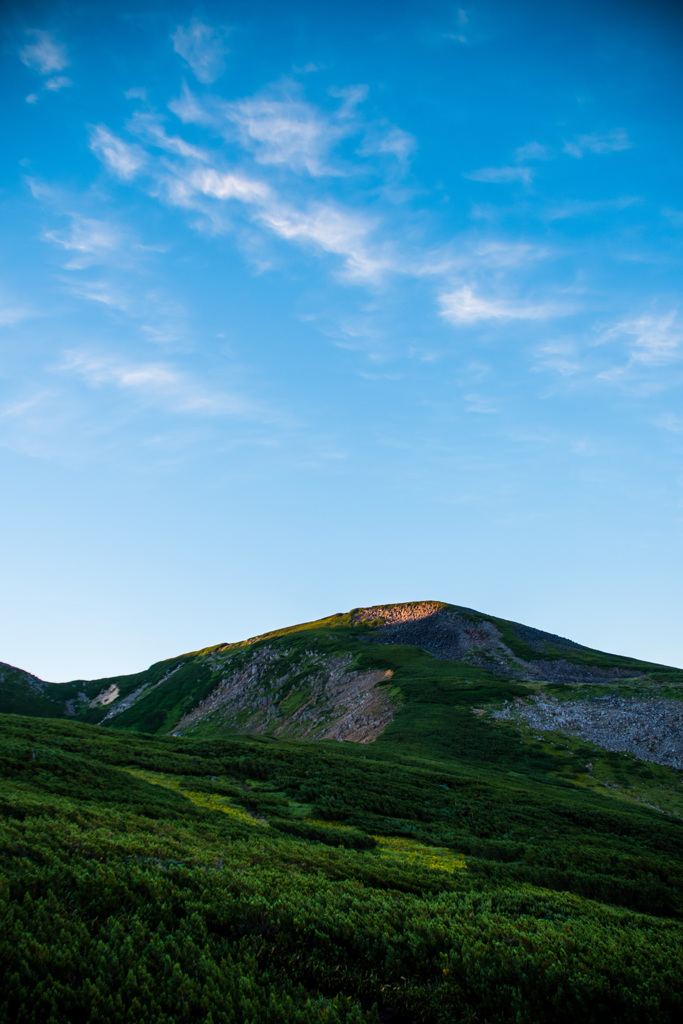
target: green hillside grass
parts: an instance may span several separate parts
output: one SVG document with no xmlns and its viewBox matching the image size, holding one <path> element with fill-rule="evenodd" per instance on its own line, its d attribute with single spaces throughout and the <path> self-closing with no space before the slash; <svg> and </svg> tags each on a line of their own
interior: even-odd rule
<svg viewBox="0 0 683 1024">
<path fill-rule="evenodd" d="M 359 625 L 350 613 L 160 662 L 133 676 L 39 687 L 18 670 L 2 669 L 0 729 L 0 1021 L 15 1024 L 147 1024 L 282 1024 L 315 1022 L 389 1024 L 530 1024 L 679 1021 L 683 1007 L 683 784 L 674 770 L 603 750 L 577 738 L 536 732 L 488 717 L 489 710 L 544 689 L 563 699 L 621 689 L 624 694 L 681 696 L 682 672 L 588 651 L 577 664 L 631 669 L 633 676 L 615 684 L 524 683 L 475 666 L 436 658 L 417 647 L 367 642 L 377 625 Z M 201 718 L 184 739 L 168 735 L 185 714 L 212 691 L 228 657 L 231 671 L 243 669 L 267 647 L 273 656 L 273 685 L 293 708 L 305 690 L 307 659 L 345 657 L 357 671 L 392 670 L 385 684 L 395 697 L 396 717 L 373 743 L 367 745 L 228 735 L 218 720 Z M 147 687 L 137 703 L 106 721 L 107 707 L 88 707 L 91 699 L 114 682 L 124 697 Z M 544 635 L 526 631 L 528 651 L 513 624 L 495 620 L 515 654 L 542 660 Z M 560 639 L 554 657 L 581 659 L 585 650 Z M 81 721 L 59 719 L 68 697 Z"/>
<path fill-rule="evenodd" d="M 27 673 L 12 666 L 2 665 L 0 669 L 0 707 L 3 713 L 26 714 L 33 714 L 40 717 L 64 717 L 64 700 L 76 692 L 73 684 L 67 684 L 69 692 L 60 689 L 57 696 L 48 684 L 41 684 Z"/>
<path fill-rule="evenodd" d="M 677 1020 L 683 1007 L 683 913 L 680 821 L 642 807 L 617 804 L 574 784 L 557 785 L 519 745 L 516 773 L 483 761 L 398 756 L 391 742 L 371 746 L 253 739 L 213 740 L 160 738 L 68 722 L 0 716 L 0 1019 L 9 1022 L 270 1022 L 438 1022 L 665 1022 Z"/>
</svg>

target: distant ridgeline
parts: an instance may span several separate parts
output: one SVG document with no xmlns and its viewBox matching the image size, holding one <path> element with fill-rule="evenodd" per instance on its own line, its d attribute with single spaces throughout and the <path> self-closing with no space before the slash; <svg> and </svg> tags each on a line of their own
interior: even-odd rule
<svg viewBox="0 0 683 1024">
<path fill-rule="evenodd" d="M 258 636 L 239 643 L 218 645 L 163 661 L 138 674 L 62 684 L 46 683 L 16 668 L 0 664 L 0 712 L 66 718 L 130 731 L 211 738 L 236 734 L 256 734 L 305 739 L 331 739 L 408 745 L 413 753 L 460 754 L 462 708 L 467 708 L 467 733 L 497 736 L 490 711 L 511 715 L 504 702 L 514 702 L 516 718 L 560 705 L 581 703 L 587 739 L 612 706 L 613 698 L 628 699 L 634 715 L 642 720 L 642 751 L 634 746 L 628 725 L 622 725 L 624 748 L 643 757 L 683 768 L 680 724 L 671 750 L 651 750 L 648 736 L 653 700 L 675 715 L 683 671 L 596 651 L 544 632 L 467 609 L 432 601 L 360 609 Z M 597 700 L 594 715 L 586 703 Z M 472 707 L 479 721 L 472 723 Z"/>
<path fill-rule="evenodd" d="M 366 608 L 169 659 L 135 675 L 53 685 L 5 664 L 0 669 L 0 1022 L 209 1022 L 219 1024 L 389 1021 L 404 1024 L 679 1021 L 683 1013 L 683 782 L 683 671 L 594 651 L 551 634 L 450 604 L 422 602 Z"/>
</svg>

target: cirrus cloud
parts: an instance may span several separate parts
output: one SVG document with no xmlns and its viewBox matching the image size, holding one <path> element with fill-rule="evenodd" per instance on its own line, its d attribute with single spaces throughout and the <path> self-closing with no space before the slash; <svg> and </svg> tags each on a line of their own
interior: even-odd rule
<svg viewBox="0 0 683 1024">
<path fill-rule="evenodd" d="M 530 185 L 533 177 L 533 171 L 531 168 L 522 166 L 504 166 L 502 167 L 488 167 L 462 174 L 466 179 L 486 183 L 500 184 L 518 182 L 526 185 Z"/>
<path fill-rule="evenodd" d="M 35 29 L 30 29 L 25 31 L 25 36 L 32 40 L 25 45 L 19 52 L 20 59 L 26 66 L 40 74 L 45 75 L 60 71 L 70 63 L 64 45 L 57 42 L 48 32 Z"/>
<path fill-rule="evenodd" d="M 632 147 L 627 134 L 623 129 L 615 129 L 604 133 L 596 132 L 589 134 L 579 135 L 576 139 L 565 144 L 563 151 L 575 158 L 581 158 L 585 152 L 600 154 L 622 151 Z"/>
<path fill-rule="evenodd" d="M 221 27 L 216 28 L 194 19 L 188 26 L 177 26 L 175 33 L 171 37 L 175 50 L 190 67 L 198 80 L 204 84 L 210 84 L 217 80 L 225 71 L 225 58 L 228 52 L 226 42 L 229 30 Z"/>
<path fill-rule="evenodd" d="M 661 366 L 681 358 L 683 354 L 683 331 L 676 325 L 677 311 L 672 309 L 668 314 L 660 315 L 645 314 L 641 316 L 619 322 L 601 334 L 598 339 L 598 345 L 624 338 L 629 339 L 629 363 L 621 372 L 637 364 L 644 366 Z"/>
<path fill-rule="evenodd" d="M 165 407 L 170 412 L 195 414 L 209 416 L 254 416 L 257 412 L 256 407 L 243 396 L 208 390 L 190 376 L 168 363 L 124 361 L 120 358 L 74 350 L 66 352 L 59 370 L 79 376 L 88 387 L 95 388 L 110 386 L 120 390 L 136 393 L 145 402 Z"/>
<path fill-rule="evenodd" d="M 118 177 L 125 180 L 131 180 L 144 165 L 147 159 L 145 151 L 135 144 L 128 143 L 116 136 L 104 125 L 98 125 L 91 128 L 90 143 L 90 150 Z"/>
<path fill-rule="evenodd" d="M 451 292 L 443 293 L 439 298 L 441 316 L 448 321 L 455 324 L 475 323 L 482 320 L 541 320 L 560 315 L 564 312 L 559 307 L 547 304 L 527 304 L 507 302 L 502 300 L 487 298 L 475 294 L 471 287 L 464 286 Z"/>
</svg>

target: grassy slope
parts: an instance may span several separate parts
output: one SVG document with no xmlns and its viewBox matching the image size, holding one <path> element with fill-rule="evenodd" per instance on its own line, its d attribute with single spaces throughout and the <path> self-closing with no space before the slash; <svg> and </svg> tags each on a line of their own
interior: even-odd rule
<svg viewBox="0 0 683 1024">
<path fill-rule="evenodd" d="M 48 684 L 43 683 L 22 670 L 3 663 L 0 667 L 0 708 L 4 713 L 25 714 L 33 714 L 39 717 L 62 717 L 64 713 L 64 701 L 72 695 L 73 684 L 67 684 L 70 688 L 69 693 L 59 691 L 57 696 Z"/>
<path fill-rule="evenodd" d="M 98 694 L 114 684 L 119 688 L 121 696 L 125 697 L 144 684 L 154 684 L 177 665 L 195 661 L 195 654 L 181 656 L 154 664 L 148 670 L 130 675 L 109 677 L 92 680 L 78 680 L 66 683 L 51 683 L 38 680 L 31 686 L 32 677 L 24 671 L 5 664 L 0 664 L 0 713 L 35 715 L 39 717 L 65 717 L 65 701 L 76 701 L 76 717 L 80 720 L 94 723 L 101 720 L 107 712 L 107 707 L 89 708 L 88 703 Z M 86 701 L 79 701 L 80 695 L 85 695 Z"/>
<path fill-rule="evenodd" d="M 145 684 L 159 684 L 144 699 L 100 728 L 74 722 L 0 715 L 0 972 L 0 1020 L 15 1021 L 293 1021 L 498 1022 L 675 1020 L 683 1007 L 683 989 L 677 965 L 683 952 L 682 787 L 674 771 L 563 738 L 539 738 L 472 713 L 538 689 L 467 665 L 438 660 L 417 648 L 368 644 L 349 614 L 274 633 L 228 650 L 245 664 L 262 643 L 281 648 L 284 658 L 315 648 L 325 655 L 352 654 L 359 669 L 390 668 L 403 702 L 394 721 L 372 746 L 228 737 L 204 721 L 188 740 L 164 735 L 215 683 L 209 649 L 153 666 L 137 676 L 86 683 L 89 698 L 115 681 L 125 695 Z M 571 651 L 563 641 L 555 655 L 585 664 L 633 668 L 639 692 L 665 684 L 675 693 L 683 674 L 595 652 Z M 497 623 L 511 646 L 519 640 L 514 624 Z M 53 704 L 28 703 L 33 712 L 49 717 Z M 91 722 L 101 720 L 107 709 L 82 711 Z M 12 711 L 23 710 L 18 679 Z M 655 802 L 673 813 L 657 812 L 636 800 Z M 582 688 L 552 686 L 561 697 Z"/>
<path fill-rule="evenodd" d="M 524 660 L 543 661 L 562 659 L 579 666 L 609 669 L 618 669 L 631 670 L 635 676 L 646 674 L 669 677 L 683 683 L 683 671 L 675 668 L 591 649 L 567 640 L 537 631 L 532 631 L 520 624 L 494 617 L 481 615 L 481 619 L 486 619 L 494 623 L 500 630 L 503 640 L 513 653 Z M 522 638 L 528 632 L 540 634 L 543 638 L 534 647 Z"/>
<path fill-rule="evenodd" d="M 523 771 L 539 779 L 553 779 L 555 784 L 594 790 L 605 799 L 644 799 L 661 803 L 660 793 L 667 793 L 666 805 L 683 813 L 678 777 L 671 769 L 608 752 L 582 741 L 562 738 L 562 742 L 535 741 L 533 732 L 526 729 L 521 740 L 519 730 L 474 714 L 472 708 L 484 710 L 540 690 L 541 686 L 505 679 L 474 666 L 437 659 L 413 646 L 367 644 L 365 631 L 348 627 L 334 630 L 311 628 L 271 639 L 267 637 L 242 651 L 245 659 L 266 643 L 272 648 L 282 647 L 284 660 L 313 648 L 324 655 L 351 654 L 358 669 L 391 669 L 394 674 L 388 686 L 398 692 L 402 701 L 394 720 L 372 747 L 374 756 L 381 750 L 388 756 L 431 758 L 443 762 L 466 759 L 473 765 L 493 767 L 511 772 Z M 589 686 L 548 684 L 544 688 L 555 696 L 567 697 L 604 693 L 606 688 L 594 683 Z M 661 691 L 657 676 L 640 676 L 637 688 L 629 683 L 618 684 L 627 694 L 642 695 Z M 141 705 L 111 720 L 116 728 L 139 728 L 146 710 Z M 197 723 L 191 734 L 199 738 L 217 739 L 224 735 L 224 728 L 210 720 Z M 665 692 L 670 696 L 679 696 L 682 690 L 672 685 Z M 606 783 L 620 787 L 620 791 L 606 787 Z M 588 762 L 594 766 L 589 774 L 585 769 Z M 610 683 L 607 692 L 613 692 L 615 686 Z"/>
<path fill-rule="evenodd" d="M 491 766 L 511 772 L 522 770 L 536 778 L 552 778 L 555 783 L 593 790 L 604 799 L 624 801 L 643 800 L 669 810 L 683 812 L 678 779 L 672 770 L 605 751 L 577 739 L 562 737 L 536 738 L 532 730 L 520 731 L 472 713 L 540 690 L 540 685 L 506 679 L 471 665 L 436 659 L 417 648 L 366 642 L 372 626 L 355 624 L 353 612 L 267 634 L 243 644 L 222 645 L 155 664 L 140 674 L 59 686 L 46 684 L 40 694 L 19 683 L 10 691 L 3 681 L 1 710 L 54 717 L 61 705 L 53 703 L 52 690 L 86 690 L 89 698 L 115 682 L 124 696 L 145 684 L 151 689 L 130 708 L 104 723 L 110 729 L 165 735 L 172 731 L 181 716 L 211 692 L 222 672 L 210 663 L 217 650 L 230 655 L 232 672 L 241 669 L 265 645 L 282 653 L 278 669 L 312 649 L 324 656 L 352 655 L 357 669 L 391 669 L 394 677 L 388 685 L 401 697 L 397 716 L 372 748 L 390 756 L 431 758 L 443 761 L 468 759 L 472 765 Z M 683 694 L 683 671 L 656 666 L 646 674 L 647 664 L 589 650 L 555 637 L 558 656 L 620 668 L 629 662 L 637 677 L 617 684 L 624 695 L 663 695 L 673 697 Z M 533 649 L 520 640 L 516 653 L 523 657 L 538 656 L 538 646 L 549 650 L 550 636 L 500 620 L 494 620 L 512 649 L 519 629 L 542 639 Z M 542 688 L 554 696 L 567 699 L 613 692 L 614 683 L 582 685 L 544 684 Z M 193 726 L 192 736 L 209 739 L 225 736 L 224 726 L 209 719 Z M 79 719 L 95 724 L 103 719 L 109 708 L 81 709 Z M 485 617 L 466 609 L 457 610 L 476 619 Z M 585 769 L 588 762 L 594 766 L 589 774 Z"/>
<path fill-rule="evenodd" d="M 297 1021 L 494 1022 L 675 1020 L 683 1007 L 683 984 L 678 967 L 683 949 L 681 822 L 642 807 L 604 801 L 596 793 L 543 773 L 541 762 L 516 741 L 515 772 L 512 749 L 491 752 L 483 733 L 474 733 L 468 759 L 398 756 L 392 741 L 366 748 L 353 745 L 248 739 L 216 740 L 157 738 L 69 723 L 0 715 L 0 1019 L 13 1022 L 64 1021 Z"/>
</svg>

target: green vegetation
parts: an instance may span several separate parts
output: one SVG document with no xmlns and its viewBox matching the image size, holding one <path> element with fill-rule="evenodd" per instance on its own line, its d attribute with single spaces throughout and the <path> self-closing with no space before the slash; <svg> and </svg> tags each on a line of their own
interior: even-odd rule
<svg viewBox="0 0 683 1024">
<path fill-rule="evenodd" d="M 489 760 L 511 755 L 512 734 L 496 749 L 483 743 L 477 759 L 400 757 L 390 740 L 370 746 L 241 738 L 218 740 L 159 738 L 75 723 L 1 716 L 0 865 L 0 1019 L 10 1022 L 182 1021 L 247 1022 L 407 1022 L 671 1021 L 683 1010 L 683 985 L 678 968 L 683 951 L 681 823 L 647 808 L 611 801 L 566 780 L 540 777 L 540 762 L 517 739 L 516 773 Z M 477 701 L 493 683 L 479 679 Z"/>
<path fill-rule="evenodd" d="M 542 690 L 564 699 L 612 693 L 679 696 L 683 673 L 590 652 L 575 646 L 575 663 L 634 669 L 635 678 L 591 684 L 539 683 L 508 679 L 471 664 L 438 659 L 416 647 L 368 642 L 378 622 L 356 625 L 351 613 L 236 644 L 219 646 L 159 663 L 136 676 L 50 686 L 7 667 L 2 668 L 0 731 L 0 1021 L 15 1024 L 195 1024 L 316 1024 L 458 1024 L 621 1023 L 678 1021 L 683 1011 L 683 786 L 674 770 L 600 749 L 582 740 L 492 720 L 488 711 Z M 325 658 L 362 671 L 383 670 L 396 710 L 395 718 L 371 745 L 230 735 L 215 717 L 198 718 L 185 738 L 167 735 L 225 676 L 268 663 L 265 691 L 289 712 L 301 707 Z M 542 660 L 538 638 L 498 622 L 508 646 L 516 655 Z M 90 704 L 112 685 L 131 703 L 111 718 L 108 704 Z M 571 645 L 560 639 L 554 658 L 568 659 Z"/>
<path fill-rule="evenodd" d="M 562 659 L 578 666 L 625 670 L 637 675 L 653 673 L 683 682 L 683 674 L 678 670 L 657 664 L 594 650 L 561 638 L 551 638 L 533 647 L 521 638 L 520 634 L 527 631 L 525 627 L 496 617 L 480 615 L 480 618 L 493 622 L 499 630 L 505 643 L 516 656 L 528 661 L 548 661 Z"/>
</svg>

